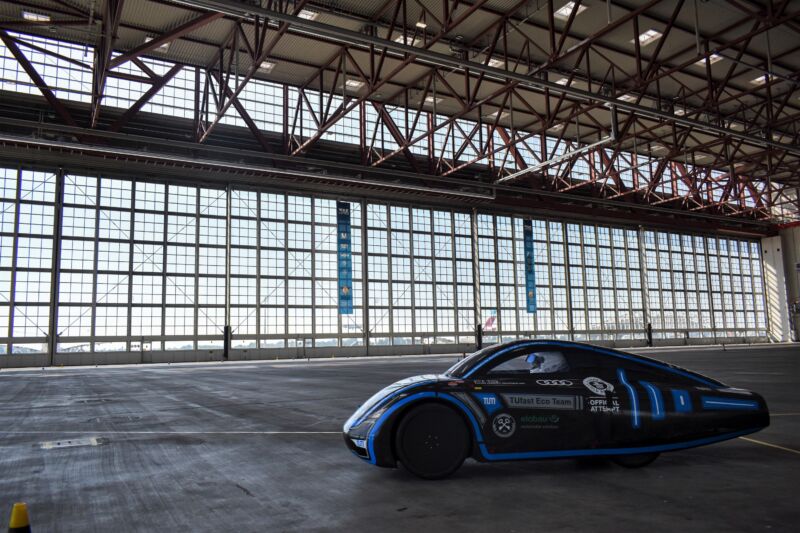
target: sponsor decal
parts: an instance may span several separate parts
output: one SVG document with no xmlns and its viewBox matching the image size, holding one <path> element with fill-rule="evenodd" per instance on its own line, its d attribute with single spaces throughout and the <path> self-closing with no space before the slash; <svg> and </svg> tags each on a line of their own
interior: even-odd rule
<svg viewBox="0 0 800 533">
<path fill-rule="evenodd" d="M 597 377 L 588 377 L 583 380 L 584 386 L 596 395 L 603 396 L 614 391 L 614 388 L 612 384 Z"/>
<path fill-rule="evenodd" d="M 486 380 L 475 380 L 472 382 L 476 385 L 496 385 L 517 386 L 525 384 L 525 382 L 519 381 L 512 381 L 492 379 L 488 379 Z"/>
<path fill-rule="evenodd" d="M 521 427 L 525 429 L 557 429 L 559 426 L 560 416 L 552 414 L 554 415 L 527 415 L 520 418 Z"/>
<path fill-rule="evenodd" d="M 516 427 L 515 419 L 510 414 L 501 413 L 494 417 L 492 424 L 493 431 L 498 437 L 507 438 L 514 434 Z"/>
<path fill-rule="evenodd" d="M 582 410 L 582 397 L 569 395 L 547 395 L 525 394 L 502 394 L 503 398 L 508 406 L 512 408 L 539 409 Z"/>
<path fill-rule="evenodd" d="M 475 397 L 482 405 L 489 415 L 493 414 L 495 411 L 499 410 L 502 406 L 499 399 L 495 394 L 489 393 L 472 393 Z"/>
<path fill-rule="evenodd" d="M 616 414 L 620 412 L 620 407 L 619 402 L 616 396 L 612 396 L 611 398 L 604 397 L 590 397 L 588 400 L 589 411 L 593 413 L 609 413 Z"/>
<path fill-rule="evenodd" d="M 560 417 L 557 415 L 527 415 L 520 418 L 520 422 L 524 424 L 556 424 L 560 421 Z"/>
<path fill-rule="evenodd" d="M 573 382 L 569 380 L 537 380 L 536 383 L 543 386 L 572 386 Z"/>
</svg>

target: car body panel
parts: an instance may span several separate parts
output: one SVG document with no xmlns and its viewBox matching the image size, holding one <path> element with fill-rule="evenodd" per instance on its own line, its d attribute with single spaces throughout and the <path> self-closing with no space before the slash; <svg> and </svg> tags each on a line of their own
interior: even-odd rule
<svg viewBox="0 0 800 533">
<path fill-rule="evenodd" d="M 455 365 L 446 374 L 417 376 L 392 384 L 366 402 L 343 426 L 345 442 L 357 456 L 379 466 L 395 467 L 394 430 L 398 421 L 408 409 L 422 402 L 440 402 L 453 408 L 462 415 L 472 434 L 472 456 L 479 461 L 488 461 L 596 455 L 616 455 L 671 451 L 717 442 L 757 431 L 769 425 L 769 413 L 764 399 L 756 393 L 728 387 L 717 381 L 690 371 L 651 359 L 579 343 L 537 340 L 512 342 L 475 353 Z M 569 370 L 556 373 L 497 373 L 504 363 L 531 353 L 542 353 L 557 349 L 571 364 Z"/>
</svg>

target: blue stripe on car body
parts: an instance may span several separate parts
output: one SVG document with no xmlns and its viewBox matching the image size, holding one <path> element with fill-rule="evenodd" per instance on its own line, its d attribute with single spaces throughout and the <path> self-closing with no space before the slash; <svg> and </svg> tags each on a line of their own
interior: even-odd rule
<svg viewBox="0 0 800 533">
<path fill-rule="evenodd" d="M 484 439 L 479 425 L 474 414 L 461 400 L 447 393 L 439 393 L 438 397 L 456 405 L 458 407 L 467 415 L 473 427 L 475 438 L 478 443 L 482 443 Z"/>
<path fill-rule="evenodd" d="M 605 350 L 601 348 L 588 345 L 556 341 L 532 341 L 518 344 L 502 349 L 488 357 L 462 377 L 467 378 L 472 376 L 475 372 L 488 363 L 501 355 L 520 348 L 535 346 L 559 346 L 597 352 L 603 355 L 629 360 L 645 365 L 661 369 L 676 374 L 683 376 L 713 388 L 718 388 L 721 386 L 711 382 L 701 377 L 669 366 L 665 364 L 619 353 Z"/>
<path fill-rule="evenodd" d="M 377 410 L 388 403 L 391 399 L 416 387 L 433 383 L 437 381 L 436 379 L 431 379 L 429 380 L 424 380 L 412 383 L 402 388 L 392 392 L 378 402 L 350 426 L 351 428 L 356 427 L 362 423 Z"/>
<path fill-rule="evenodd" d="M 482 433 L 473 413 L 459 400 L 453 396 L 446 393 L 424 392 L 419 392 L 402 399 L 382 413 L 370 430 L 367 439 L 367 444 L 368 458 L 362 458 L 373 464 L 376 464 L 376 458 L 374 450 L 374 441 L 381 426 L 389 416 L 400 408 L 411 402 L 426 398 L 434 398 L 438 397 L 454 404 L 465 412 L 473 426 L 475 433 L 476 439 L 479 443 L 483 443 Z"/>
<path fill-rule="evenodd" d="M 665 418 L 665 414 L 663 398 L 660 390 L 650 382 L 644 381 L 638 382 L 646 389 L 650 400 L 652 412 L 652 420 L 662 420 Z"/>
<path fill-rule="evenodd" d="M 763 428 L 754 428 L 695 440 L 668 444 L 634 447 L 612 448 L 566 450 L 508 453 L 490 453 L 484 444 L 479 446 L 483 457 L 490 461 L 496 461 L 522 459 L 536 459 L 589 456 L 620 455 L 651 453 L 657 453 L 690 448 L 731 439 L 756 432 Z"/>
<path fill-rule="evenodd" d="M 744 400 L 724 397 L 702 396 L 701 398 L 701 402 L 703 409 L 712 410 L 757 410 L 759 406 L 758 402 L 750 400 Z"/>
<path fill-rule="evenodd" d="M 368 444 L 368 453 L 369 457 L 367 459 L 371 464 L 376 464 L 376 457 L 374 451 L 374 443 L 377 433 L 381 426 L 388 417 L 390 415 L 398 409 L 411 402 L 416 401 L 422 398 L 432 398 L 436 397 L 436 392 L 420 392 L 404 398 L 393 405 L 382 414 L 380 416 L 370 430 L 367 438 Z"/>
<path fill-rule="evenodd" d="M 620 368 L 617 371 L 618 378 L 623 386 L 628 390 L 629 396 L 631 401 L 632 425 L 633 428 L 639 428 L 640 424 L 638 398 L 636 391 L 632 385 L 627 380 L 625 370 Z"/>
<path fill-rule="evenodd" d="M 681 389 L 671 389 L 674 404 L 675 412 L 682 413 L 689 413 L 693 411 L 691 397 L 688 391 Z"/>
<path fill-rule="evenodd" d="M 369 432 L 368 441 L 368 458 L 359 457 L 371 463 L 376 465 L 376 458 L 374 450 L 374 442 L 378 431 L 387 418 L 393 413 L 402 407 L 412 402 L 425 398 L 439 398 L 454 404 L 466 414 L 473 428 L 475 437 L 482 457 L 488 461 L 500 461 L 504 460 L 591 456 L 615 455 L 662 452 L 690 448 L 722 441 L 756 432 L 763 428 L 755 428 L 699 439 L 668 444 L 634 447 L 541 451 L 505 453 L 491 453 L 485 444 L 482 433 L 474 415 L 465 404 L 453 396 L 446 393 L 420 392 L 400 400 L 380 416 Z M 624 371 L 619 370 L 624 378 Z"/>
</svg>

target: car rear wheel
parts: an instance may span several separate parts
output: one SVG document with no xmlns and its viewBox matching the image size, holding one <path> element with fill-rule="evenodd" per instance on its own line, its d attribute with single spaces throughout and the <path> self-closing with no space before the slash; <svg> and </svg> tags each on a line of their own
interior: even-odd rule
<svg viewBox="0 0 800 533">
<path fill-rule="evenodd" d="M 461 416 L 451 408 L 437 404 L 424 404 L 413 408 L 402 418 L 396 432 L 395 443 L 398 459 L 407 470 L 419 477 L 426 479 L 439 479 L 449 476 L 457 470 L 469 454 L 470 446 L 470 433 Z"/>
<path fill-rule="evenodd" d="M 628 468 L 638 468 L 646 466 L 650 464 L 657 459 L 660 454 L 658 453 L 645 453 L 641 454 L 621 455 L 612 457 L 613 462 L 621 466 Z"/>
</svg>

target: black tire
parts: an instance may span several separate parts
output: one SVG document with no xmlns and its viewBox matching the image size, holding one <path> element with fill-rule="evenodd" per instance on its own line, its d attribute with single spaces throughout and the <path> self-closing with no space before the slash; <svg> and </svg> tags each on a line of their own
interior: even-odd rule
<svg viewBox="0 0 800 533">
<path fill-rule="evenodd" d="M 470 452 L 471 443 L 469 431 L 461 416 L 452 409 L 444 405 L 429 403 L 414 407 L 405 414 L 398 425 L 395 437 L 395 447 L 399 461 L 409 471 L 422 479 L 442 479 L 454 473 L 462 464 Z"/>
<path fill-rule="evenodd" d="M 612 461 L 621 466 L 628 468 L 640 468 L 649 465 L 659 457 L 660 453 L 645 453 L 641 454 L 621 455 L 612 457 Z"/>
</svg>

